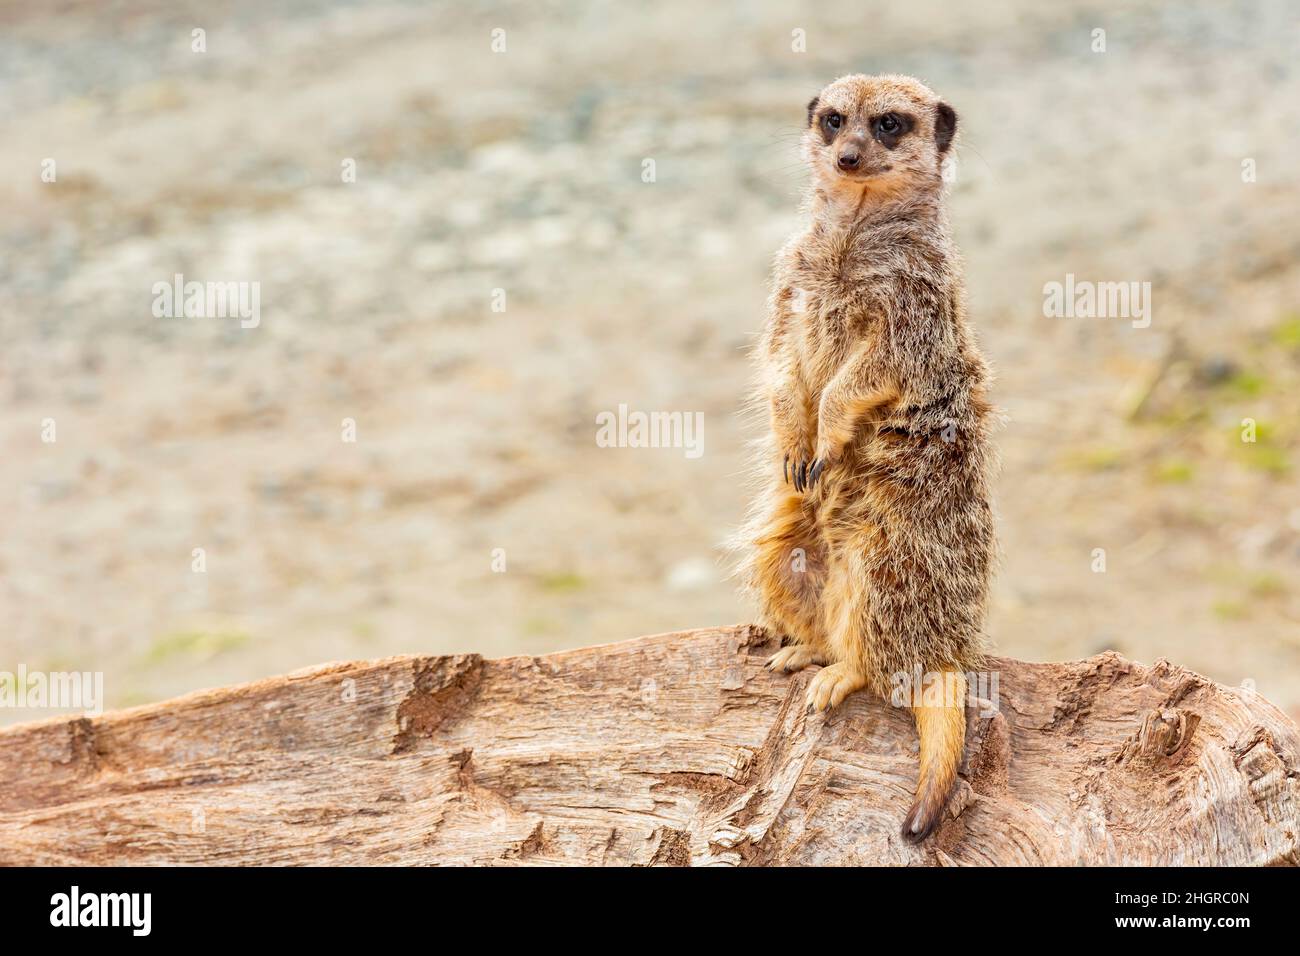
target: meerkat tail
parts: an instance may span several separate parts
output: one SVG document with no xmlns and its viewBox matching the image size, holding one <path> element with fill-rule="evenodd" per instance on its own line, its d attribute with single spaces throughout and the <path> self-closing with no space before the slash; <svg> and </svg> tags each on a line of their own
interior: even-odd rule
<svg viewBox="0 0 1300 956">
<path fill-rule="evenodd" d="M 966 683 L 965 676 L 957 671 L 943 674 L 945 692 L 956 692 L 956 700 L 947 700 L 948 706 L 920 706 L 912 708 L 920 740 L 920 769 L 915 802 L 906 816 L 902 828 L 902 836 L 913 842 L 919 842 L 932 833 L 940 821 L 955 781 L 963 750 L 966 726 L 965 711 Z"/>
</svg>

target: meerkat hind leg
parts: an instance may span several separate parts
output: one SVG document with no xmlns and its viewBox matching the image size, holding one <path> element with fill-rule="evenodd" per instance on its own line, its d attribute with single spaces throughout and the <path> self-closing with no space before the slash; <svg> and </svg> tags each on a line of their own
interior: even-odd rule
<svg viewBox="0 0 1300 956">
<path fill-rule="evenodd" d="M 807 689 L 806 704 L 808 709 L 820 711 L 839 706 L 849 695 L 868 686 L 865 630 L 867 623 L 867 594 L 860 582 L 865 579 L 865 572 L 851 551 L 841 551 L 831 559 L 823 592 L 823 623 L 829 655 L 834 662 L 814 676 Z"/>
<path fill-rule="evenodd" d="M 787 645 L 769 658 L 767 667 L 776 672 L 794 672 L 811 664 L 826 663 L 831 659 L 822 633 L 819 605 L 825 570 L 822 549 L 814 522 L 797 496 L 788 495 L 776 504 L 756 542 L 755 570 L 757 589 L 761 597 L 763 623 L 773 632 L 785 635 Z"/>
</svg>

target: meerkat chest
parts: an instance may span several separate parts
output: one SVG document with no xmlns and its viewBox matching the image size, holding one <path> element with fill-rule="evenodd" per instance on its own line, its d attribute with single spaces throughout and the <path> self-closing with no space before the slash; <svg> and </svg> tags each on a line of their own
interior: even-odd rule
<svg viewBox="0 0 1300 956">
<path fill-rule="evenodd" d="M 838 367 L 864 340 L 877 333 L 879 323 L 872 322 L 862 297 L 852 289 L 814 277 L 812 281 L 801 284 L 797 282 L 791 287 L 790 308 L 799 332 L 799 345 L 805 368 L 816 373 L 813 378 L 829 378 Z"/>
</svg>

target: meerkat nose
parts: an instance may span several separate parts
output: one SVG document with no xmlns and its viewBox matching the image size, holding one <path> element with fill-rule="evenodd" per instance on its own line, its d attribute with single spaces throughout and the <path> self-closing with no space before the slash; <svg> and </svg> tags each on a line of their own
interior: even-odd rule
<svg viewBox="0 0 1300 956">
<path fill-rule="evenodd" d="M 860 165 L 861 157 L 857 152 L 849 151 L 840 155 L 838 159 L 838 165 L 841 169 L 848 170 L 856 169 Z"/>
</svg>

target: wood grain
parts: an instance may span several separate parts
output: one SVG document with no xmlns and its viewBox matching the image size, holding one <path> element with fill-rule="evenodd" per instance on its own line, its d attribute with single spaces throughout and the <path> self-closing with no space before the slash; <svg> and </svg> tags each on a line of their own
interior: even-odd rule
<svg viewBox="0 0 1300 956">
<path fill-rule="evenodd" d="M 792 677 L 769 674 L 761 663 L 777 646 L 757 629 L 739 626 L 666 634 L 539 657 L 409 657 L 336 664 L 88 719 L 62 719 L 18 726 L 0 733 L 0 862 L 7 864 L 592 864 L 603 865 L 1016 864 L 1295 864 L 1300 861 L 1300 730 L 1276 708 L 1249 690 L 1224 687 L 1164 661 L 1145 667 L 1110 653 L 1082 661 L 1044 665 L 996 658 L 1000 712 L 986 718 L 970 709 L 967 757 L 954 809 L 934 838 L 915 848 L 897 835 L 916 780 L 916 735 L 908 713 L 858 693 L 830 717 L 803 712 L 803 689 L 815 668 Z"/>
</svg>

